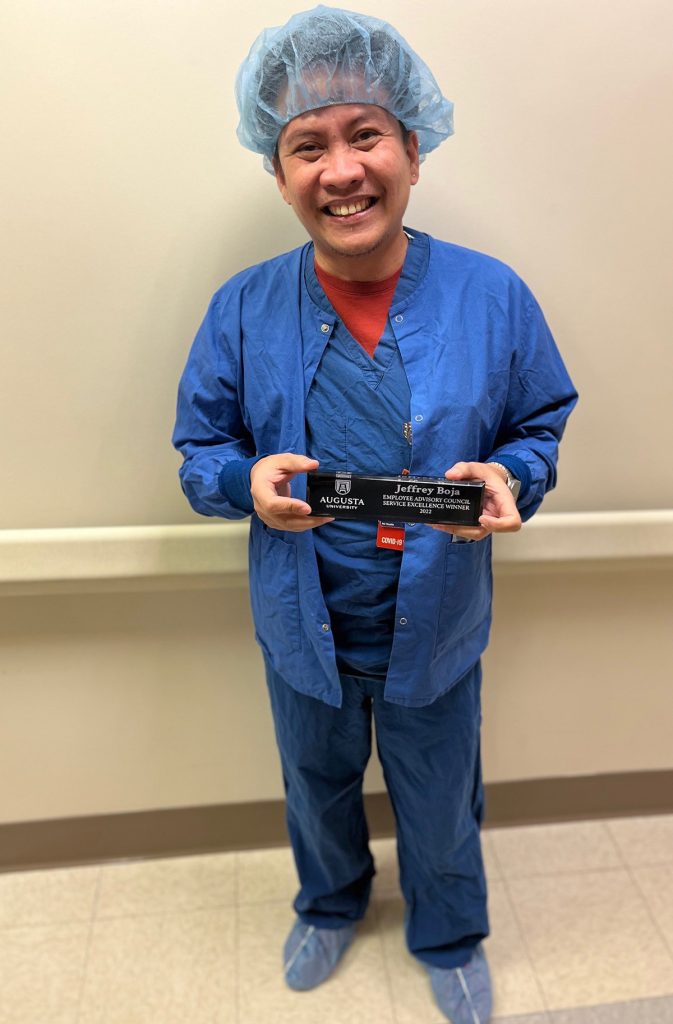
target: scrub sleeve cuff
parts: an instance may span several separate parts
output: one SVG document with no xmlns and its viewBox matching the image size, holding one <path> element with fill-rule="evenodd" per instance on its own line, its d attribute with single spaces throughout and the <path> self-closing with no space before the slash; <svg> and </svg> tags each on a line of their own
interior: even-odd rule
<svg viewBox="0 0 673 1024">
<path fill-rule="evenodd" d="M 250 483 L 250 473 L 252 466 L 264 456 L 256 456 L 251 458 L 240 460 L 233 460 L 226 463 L 221 470 L 218 477 L 218 485 L 220 492 L 232 506 L 250 515 L 254 510 L 254 504 L 251 496 Z"/>
</svg>

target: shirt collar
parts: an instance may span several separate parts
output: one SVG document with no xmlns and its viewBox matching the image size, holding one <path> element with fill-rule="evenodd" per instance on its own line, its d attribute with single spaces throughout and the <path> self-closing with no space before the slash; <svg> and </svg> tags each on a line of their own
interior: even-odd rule
<svg viewBox="0 0 673 1024">
<path fill-rule="evenodd" d="M 429 260 L 429 237 L 424 233 L 404 228 L 409 240 L 402 270 L 390 308 L 396 308 L 410 297 L 425 276 Z M 331 306 L 315 274 L 313 245 L 311 242 L 307 248 L 304 266 L 304 279 L 310 298 L 318 308 L 327 312 L 331 312 Z"/>
</svg>

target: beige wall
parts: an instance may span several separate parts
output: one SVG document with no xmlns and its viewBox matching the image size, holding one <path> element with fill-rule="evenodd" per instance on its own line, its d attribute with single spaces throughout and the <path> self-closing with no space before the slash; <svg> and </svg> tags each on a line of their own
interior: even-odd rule
<svg viewBox="0 0 673 1024">
<path fill-rule="evenodd" d="M 276 0 L 255 3 L 56 0 L 8 0 L 3 7 L 2 92 L 10 98 L 3 122 L 2 382 L 0 427 L 3 445 L 0 529 L 196 522 L 176 484 L 177 459 L 169 446 L 177 378 L 209 295 L 231 272 L 301 242 L 303 236 L 256 157 L 237 146 L 232 88 L 233 74 L 260 26 L 283 22 L 293 8 Z M 560 489 L 547 500 L 548 511 L 673 507 L 670 467 L 670 357 L 673 146 L 670 139 L 673 8 L 667 0 L 513 0 L 391 1 L 385 13 L 421 52 L 456 105 L 456 135 L 427 160 L 407 220 L 418 228 L 501 257 L 524 275 L 538 296 L 583 395 L 564 444 Z M 280 796 L 279 779 L 258 654 L 251 641 L 245 590 L 190 592 L 0 597 L 0 822 Z M 670 570 L 501 576 L 496 603 L 496 634 L 487 658 L 485 761 L 489 780 L 670 767 Z M 378 15 L 381 5 L 362 0 L 359 9 Z M 368 786 L 381 787 L 375 770 Z"/>
<path fill-rule="evenodd" d="M 169 447 L 177 377 L 211 292 L 235 270 L 301 242 L 302 233 L 255 156 L 237 145 L 232 87 L 234 73 L 260 27 L 283 22 L 294 6 L 275 0 L 252 4 L 147 0 L 7 0 L 3 6 L 1 89 L 10 100 L 3 116 L 3 338 L 3 401 L 0 407 L 0 433 L 5 439 L 0 527 L 175 523 L 192 519 L 176 484 L 177 459 Z M 548 500 L 551 510 L 673 506 L 673 476 L 661 472 L 671 450 L 663 428 L 671 403 L 671 374 L 661 372 L 668 357 L 673 294 L 669 242 L 673 229 L 670 183 L 673 177 L 672 5 L 666 0 L 507 0 L 391 0 L 385 11 L 429 62 L 456 108 L 456 134 L 427 160 L 409 212 L 409 224 L 491 253 L 514 265 L 536 291 L 584 397 L 567 433 L 560 490 Z M 380 3 L 361 0 L 362 11 L 380 14 Z M 625 470 L 637 471 L 641 487 L 625 483 Z"/>
<path fill-rule="evenodd" d="M 0 599 L 0 643 L 2 650 L 0 741 L 0 822 L 281 798 L 282 791 L 260 657 L 252 641 L 246 590 L 233 588 L 193 592 L 65 595 Z M 496 575 L 496 633 L 485 660 L 484 719 L 484 768 L 487 781 L 672 768 L 670 735 L 673 652 L 669 639 L 673 570 L 621 569 Z M 367 778 L 370 792 L 384 788 L 376 763 Z"/>
</svg>

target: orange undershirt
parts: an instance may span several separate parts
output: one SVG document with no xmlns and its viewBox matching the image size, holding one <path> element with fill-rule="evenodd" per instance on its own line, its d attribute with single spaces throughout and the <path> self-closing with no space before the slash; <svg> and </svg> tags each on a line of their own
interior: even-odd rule
<svg viewBox="0 0 673 1024">
<path fill-rule="evenodd" d="M 402 268 L 384 280 L 373 282 L 346 281 L 328 273 L 315 262 L 316 275 L 332 306 L 352 335 L 371 357 L 384 331 L 391 303 Z"/>
</svg>

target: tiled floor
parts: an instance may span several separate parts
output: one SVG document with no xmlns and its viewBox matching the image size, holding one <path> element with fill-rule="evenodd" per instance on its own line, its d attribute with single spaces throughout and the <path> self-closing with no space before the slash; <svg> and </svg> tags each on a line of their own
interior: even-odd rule
<svg viewBox="0 0 673 1024">
<path fill-rule="evenodd" d="M 441 1024 L 442 1018 L 432 1002 L 424 970 L 405 952 L 393 840 L 372 843 L 379 871 L 369 915 L 333 978 L 315 992 L 298 994 L 286 990 L 280 974 L 280 947 L 294 917 L 289 905 L 296 884 L 288 849 L 219 855 L 0 876 L 0 1024 Z M 673 1024 L 673 816 L 498 830 L 484 833 L 493 936 L 486 942 L 496 991 L 495 1021 L 504 1024 Z"/>
</svg>

